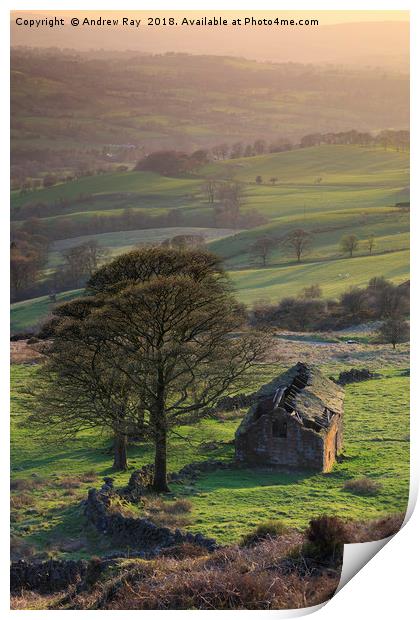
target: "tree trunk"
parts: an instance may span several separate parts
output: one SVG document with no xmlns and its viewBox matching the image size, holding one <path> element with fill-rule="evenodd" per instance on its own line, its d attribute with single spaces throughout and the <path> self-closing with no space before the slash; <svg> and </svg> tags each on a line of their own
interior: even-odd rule
<svg viewBox="0 0 420 620">
<path fill-rule="evenodd" d="M 124 434 L 116 432 L 114 438 L 114 459 L 113 468 L 119 471 L 124 471 L 128 468 L 127 459 L 127 436 Z"/>
<path fill-rule="evenodd" d="M 160 366 L 157 373 L 156 398 L 152 413 L 152 421 L 154 429 L 155 449 L 154 478 L 152 487 L 155 492 L 168 492 L 169 490 L 167 483 L 167 425 L 165 405 L 165 388 L 163 367 Z"/>
<path fill-rule="evenodd" d="M 155 454 L 154 471 L 153 490 L 160 493 L 169 491 L 167 483 L 167 435 L 164 429 L 160 428 L 156 435 Z"/>
</svg>

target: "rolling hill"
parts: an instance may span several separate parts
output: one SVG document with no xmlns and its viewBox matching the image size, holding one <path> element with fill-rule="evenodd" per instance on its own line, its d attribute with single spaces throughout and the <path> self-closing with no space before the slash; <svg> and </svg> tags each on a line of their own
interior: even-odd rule
<svg viewBox="0 0 420 620">
<path fill-rule="evenodd" d="M 295 140 L 312 132 L 344 131 L 354 128 L 364 131 L 407 127 L 409 120 L 409 72 L 389 67 L 380 71 L 374 66 L 355 69 L 344 65 L 326 65 L 262 62 L 233 57 L 179 54 L 141 54 L 133 52 L 77 52 L 42 49 L 12 48 L 12 163 L 17 167 L 37 164 L 38 173 L 76 167 L 79 163 L 107 161 L 103 148 L 130 144 L 138 154 L 164 148 L 192 151 L 198 148 L 211 147 L 222 142 L 251 141 L 261 138 L 271 141 L 281 137 Z M 386 33 L 401 29 L 400 37 L 407 32 L 407 23 L 379 29 Z M 189 29 L 185 40 L 190 40 L 194 30 Z M 306 38 L 309 29 L 299 29 Z M 298 32 L 294 29 L 289 32 L 295 38 Z M 360 32 L 362 25 L 352 24 Z M 115 155 L 119 149 L 115 148 L 110 151 Z M 235 29 L 235 41 L 240 32 Z M 316 49 L 321 44 L 318 35 Z M 294 44 L 293 57 L 298 52 Z M 274 49 L 270 46 L 270 61 Z"/>
<path fill-rule="evenodd" d="M 373 276 L 382 275 L 399 283 L 409 278 L 409 215 L 407 210 L 395 207 L 396 203 L 409 200 L 409 155 L 405 152 L 355 146 L 326 145 L 261 156 L 215 162 L 204 167 L 191 178 L 170 178 L 151 173 L 134 171 L 88 177 L 23 195 L 12 194 L 12 214 L 27 202 L 42 202 L 45 209 L 53 205 L 58 214 L 41 218 L 42 221 L 89 218 L 130 207 L 134 210 L 147 210 L 152 216 L 171 210 L 180 212 L 183 222 L 182 226 L 92 234 L 79 238 L 57 240 L 51 249 L 49 268 L 60 263 L 60 251 L 87 239 L 95 239 L 110 250 L 112 255 L 141 243 L 155 242 L 198 226 L 212 232 L 208 239 L 210 248 L 221 256 L 231 274 L 240 299 L 248 305 L 261 298 L 273 300 L 297 293 L 310 284 L 319 283 L 325 295 L 336 296 L 351 285 L 364 285 Z M 242 182 L 244 194 L 242 211 L 260 213 L 267 220 L 264 225 L 241 231 L 214 229 L 213 213 L 202 188 L 204 179 L 210 176 L 221 181 L 227 179 Z M 280 247 L 272 255 L 265 269 L 250 252 L 250 246 L 261 236 L 268 235 L 281 240 L 291 229 L 302 228 L 312 235 L 312 244 L 300 265 Z M 13 305 L 14 326 L 21 328 L 40 318 L 45 311 L 45 298 Z M 354 233 L 360 240 L 354 259 L 345 258 L 339 247 L 341 236 Z M 374 234 L 375 245 L 370 256 L 367 246 L 367 238 Z M 60 205 L 64 198 L 68 200 L 63 210 Z M 256 176 L 262 176 L 262 183 L 256 184 Z"/>
</svg>

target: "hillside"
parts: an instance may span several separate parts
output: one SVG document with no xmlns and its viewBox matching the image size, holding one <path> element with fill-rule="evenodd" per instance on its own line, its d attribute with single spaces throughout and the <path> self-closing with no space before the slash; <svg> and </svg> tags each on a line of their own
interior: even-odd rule
<svg viewBox="0 0 420 620">
<path fill-rule="evenodd" d="M 304 286 L 319 283 L 325 296 L 336 296 L 351 285 L 366 285 L 371 276 L 382 275 L 396 282 L 408 280 L 409 212 L 394 205 L 409 199 L 409 153 L 356 146 L 325 145 L 260 156 L 215 162 L 204 167 L 192 178 L 170 178 L 147 172 L 128 172 L 91 176 L 21 195 L 15 191 L 12 195 L 12 218 L 23 218 L 28 204 L 38 204 L 40 225 L 60 235 L 50 248 L 47 274 L 61 263 L 60 251 L 94 238 L 114 255 L 138 244 L 158 242 L 181 233 L 204 231 L 211 250 L 222 256 L 237 288 L 239 298 L 248 305 L 259 299 L 277 300 L 283 296 L 298 294 Z M 267 220 L 265 224 L 243 231 L 215 227 L 213 206 L 209 204 L 203 188 L 204 179 L 210 177 L 219 180 L 239 181 L 243 186 L 242 212 L 251 214 L 258 213 Z M 311 233 L 312 242 L 301 264 L 280 246 L 269 257 L 267 267 L 262 268 L 260 260 L 251 254 L 250 249 L 255 240 L 265 235 L 280 239 L 297 227 Z M 28 327 L 45 315 L 49 300 L 45 297 L 12 305 L 13 329 Z M 120 214 L 116 225 L 131 224 L 121 219 L 127 214 L 147 214 L 145 224 L 133 230 L 112 230 L 111 215 Z M 339 246 L 342 236 L 354 233 L 360 241 L 353 259 L 346 258 Z M 371 256 L 366 242 L 372 234 L 375 240 Z M 64 237 L 69 225 L 79 236 Z M 16 219 L 12 225 L 19 227 L 25 224 L 25 219 Z M 258 175 L 263 179 L 259 185 L 255 180 Z"/>
<path fill-rule="evenodd" d="M 190 151 L 224 142 L 251 141 L 261 138 L 271 141 L 279 137 L 297 140 L 307 133 L 346 130 L 374 131 L 389 127 L 404 128 L 408 126 L 408 74 L 389 69 L 353 68 L 292 63 L 275 64 L 225 56 L 197 56 L 182 54 L 149 55 L 132 53 L 94 54 L 23 48 L 12 49 L 12 153 L 13 173 L 27 174 L 34 170 L 41 173 L 88 165 L 92 162 L 136 161 L 142 153 L 163 148 L 173 148 Z"/>
<path fill-rule="evenodd" d="M 407 389 L 409 378 L 400 374 L 408 360 L 407 346 L 392 356 L 386 346 L 359 345 L 348 350 L 344 361 L 345 344 L 327 346 L 328 365 L 320 366 L 326 374 L 350 368 L 354 361 L 369 358 L 373 368 L 380 371 L 383 378 L 346 387 L 346 421 L 345 432 L 346 460 L 329 475 L 310 472 L 285 472 L 247 469 L 211 472 L 201 476 L 192 486 L 176 487 L 175 497 L 188 498 L 192 503 L 192 511 L 185 527 L 192 532 L 200 531 L 222 543 L 236 542 L 261 520 L 281 518 L 288 526 L 304 528 L 309 519 L 329 511 L 351 518 L 371 518 L 405 510 L 409 478 L 408 451 Z M 80 501 L 95 483 L 86 473 L 95 471 L 96 486 L 102 477 L 109 474 L 110 456 L 104 448 L 105 436 L 94 431 L 81 432 L 74 441 L 63 443 L 50 440 L 47 453 L 42 438 L 34 438 L 33 433 L 19 424 L 24 412 L 19 403 L 18 391 L 29 382 L 34 367 L 17 364 L 12 367 L 13 392 L 12 445 L 13 479 L 26 481 L 35 470 L 41 483 L 28 489 L 33 510 L 30 518 L 24 513 L 25 507 L 16 506 L 15 536 L 24 538 L 27 544 L 46 549 L 62 548 L 58 554 L 70 557 L 83 557 L 108 552 L 107 543 L 84 526 L 80 514 Z M 242 416 L 244 411 L 233 417 L 205 420 L 200 423 L 182 427 L 179 435 L 171 435 L 170 471 L 176 471 L 185 464 L 210 458 L 225 460 L 233 457 L 232 439 Z M 349 494 L 343 491 L 344 481 L 372 474 L 384 487 L 376 497 L 352 495 L 349 504 Z M 137 468 L 152 460 L 151 445 L 135 442 L 129 448 L 129 463 Z M 275 364 L 264 364 L 254 370 L 249 385 L 250 392 L 278 373 L 280 368 Z M 317 356 L 316 345 L 305 346 L 293 344 L 290 352 L 293 359 L 305 354 Z M 112 472 L 117 485 L 125 485 L 131 472 Z M 65 542 L 81 537 L 85 545 L 78 549 L 66 549 Z M 381 365 L 392 362 L 392 368 Z"/>
</svg>

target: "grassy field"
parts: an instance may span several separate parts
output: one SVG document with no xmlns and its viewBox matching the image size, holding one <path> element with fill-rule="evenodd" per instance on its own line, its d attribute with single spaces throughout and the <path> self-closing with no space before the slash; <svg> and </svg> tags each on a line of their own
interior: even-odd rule
<svg viewBox="0 0 420 620">
<path fill-rule="evenodd" d="M 366 286 L 370 279 L 380 274 L 396 283 L 400 283 L 409 279 L 409 254 L 408 250 L 379 255 L 358 257 L 325 261 L 308 262 L 301 265 L 291 264 L 261 269 L 248 269 L 233 271 L 231 275 L 240 300 L 249 305 L 258 300 L 278 301 L 282 298 L 299 294 L 304 287 L 317 283 L 321 286 L 324 297 L 335 298 L 351 286 Z"/>
<path fill-rule="evenodd" d="M 353 518 L 372 518 L 388 513 L 405 510 L 408 495 L 409 473 L 409 453 L 408 378 L 401 376 L 400 368 L 388 366 L 380 369 L 383 378 L 347 387 L 345 405 L 345 459 L 328 474 L 315 474 L 310 472 L 286 473 L 246 469 L 216 472 L 204 475 L 192 486 L 174 486 L 167 501 L 184 496 L 191 500 L 193 508 L 187 529 L 215 537 L 222 543 L 236 541 L 257 523 L 270 518 L 283 520 L 287 524 L 303 528 L 311 517 L 326 512 Z M 125 484 L 131 472 L 115 474 L 111 471 L 110 438 L 94 432 L 81 433 L 73 442 L 64 443 L 58 438 L 35 438 L 30 429 L 21 426 L 24 415 L 17 398 L 18 390 L 30 381 L 34 366 L 12 365 L 13 402 L 12 423 L 12 479 L 21 490 L 12 493 L 16 499 L 12 514 L 13 533 L 21 543 L 54 555 L 80 556 L 109 551 L 109 541 L 100 541 L 98 535 L 85 525 L 80 504 L 90 487 L 99 485 L 102 476 L 112 474 L 118 486 Z M 230 459 L 233 455 L 232 440 L 240 418 L 222 421 L 208 420 L 195 427 L 182 427 L 180 432 L 188 441 L 172 435 L 169 452 L 170 471 L 190 462 L 210 458 Z M 369 476 L 381 484 L 379 495 L 367 497 L 351 494 L 342 488 L 346 480 Z M 152 461 L 150 446 L 135 444 L 128 450 L 131 469 Z M 281 367 L 272 364 L 259 367 L 250 380 L 250 391 L 280 372 Z M 344 365 L 328 363 L 322 370 L 337 372 Z M 222 442 L 213 450 L 201 447 L 202 442 Z"/>
<path fill-rule="evenodd" d="M 381 275 L 399 283 L 409 278 L 409 214 L 395 207 L 396 202 L 408 200 L 409 158 L 408 153 L 355 146 L 340 146 L 334 145 L 308 148 L 244 159 L 219 161 L 205 167 L 192 179 L 175 179 L 142 172 L 126 172 L 89 177 L 24 195 L 12 194 L 12 206 L 38 200 L 51 204 L 64 197 L 74 201 L 66 212 L 53 218 L 82 219 L 105 213 L 116 213 L 129 206 L 157 214 L 172 208 L 181 208 L 186 222 L 203 217 L 211 220 L 211 210 L 201 189 L 203 177 L 210 175 L 221 180 L 227 178 L 244 182 L 244 211 L 258 211 L 268 219 L 265 225 L 228 236 L 225 229 L 205 229 L 210 248 L 224 259 L 226 267 L 230 271 L 240 299 L 248 305 L 259 299 L 277 300 L 286 295 L 298 293 L 306 286 L 319 282 L 325 296 L 336 296 L 352 285 L 365 285 L 371 277 Z M 93 237 L 114 255 L 139 243 L 158 242 L 170 234 L 169 228 L 144 230 L 117 232 L 60 240 L 52 248 L 48 269 L 54 268 L 59 262 L 58 252 Z M 251 246 L 259 236 L 269 235 L 281 240 L 291 229 L 302 228 L 311 233 L 312 242 L 300 265 L 281 245 L 270 257 L 266 268 L 261 268 L 261 261 L 250 253 Z M 13 304 L 12 317 L 14 328 L 29 327 L 42 318 L 47 310 L 46 298 Z M 352 233 L 360 239 L 354 259 L 346 259 L 339 247 L 341 236 Z M 371 234 L 375 236 L 375 246 L 370 257 L 366 240 Z M 88 203 L 78 198 L 84 194 L 92 194 L 94 199 Z M 254 182 L 258 174 L 264 179 L 260 186 Z M 269 181 L 273 175 L 278 179 L 273 186 Z M 321 183 L 314 182 L 320 177 Z"/>
<path fill-rule="evenodd" d="M 24 330 L 30 327 L 37 326 L 40 321 L 46 318 L 51 310 L 52 304 L 49 299 L 49 295 L 40 297 L 19 302 L 11 305 L 11 331 L 16 332 Z M 82 290 L 75 290 L 57 294 L 57 301 L 67 301 L 79 295 Z"/>
<path fill-rule="evenodd" d="M 189 179 L 176 179 L 162 176 L 149 172 L 123 172 L 117 173 L 84 177 L 74 181 L 57 185 L 47 189 L 40 189 L 28 194 L 22 194 L 18 191 L 12 193 L 12 208 L 34 201 L 53 204 L 62 198 L 78 203 L 80 194 L 89 194 L 98 195 L 104 202 L 114 193 L 114 201 L 119 198 L 135 198 L 140 197 L 144 199 L 146 207 L 149 200 L 151 209 L 156 206 L 156 201 L 163 196 L 177 198 L 181 197 L 197 188 L 197 181 Z"/>
</svg>

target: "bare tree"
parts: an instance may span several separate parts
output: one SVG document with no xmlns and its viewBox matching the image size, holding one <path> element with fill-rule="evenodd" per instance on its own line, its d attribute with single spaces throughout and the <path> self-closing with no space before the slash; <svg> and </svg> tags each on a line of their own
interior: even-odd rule
<svg viewBox="0 0 420 620">
<path fill-rule="evenodd" d="M 368 238 L 367 240 L 367 244 L 369 252 L 369 255 L 371 255 L 373 250 L 376 245 L 376 242 L 375 237 L 372 233 Z"/>
<path fill-rule="evenodd" d="M 225 226 L 231 226 L 236 229 L 239 225 L 241 214 L 241 208 L 243 204 L 244 194 L 243 185 L 236 182 L 227 182 L 218 185 L 217 192 L 217 198 L 219 202 L 215 207 L 215 215 L 216 223 Z"/>
<path fill-rule="evenodd" d="M 250 254 L 257 257 L 261 259 L 263 267 L 265 267 L 267 263 L 267 260 L 270 255 L 279 245 L 279 241 L 273 237 L 265 235 L 265 236 L 259 238 L 251 245 L 250 250 Z"/>
<path fill-rule="evenodd" d="M 76 284 L 80 284 L 81 280 L 92 275 L 98 268 L 100 264 L 109 254 L 108 249 L 100 246 L 96 240 L 91 239 L 84 243 L 67 249 L 62 252 L 62 256 L 64 260 L 64 264 L 63 269 L 65 278 L 67 276 L 70 280 Z"/>
<path fill-rule="evenodd" d="M 269 180 L 272 185 L 275 185 L 277 183 L 278 179 L 277 177 L 271 177 Z"/>
<path fill-rule="evenodd" d="M 302 297 L 305 299 L 314 299 L 321 298 L 322 296 L 322 290 L 319 284 L 314 284 L 304 288 L 302 291 Z"/>
<path fill-rule="evenodd" d="M 205 180 L 203 187 L 203 191 L 206 193 L 208 202 L 209 204 L 213 204 L 214 203 L 217 186 L 217 181 L 213 178 L 209 178 Z"/>
<path fill-rule="evenodd" d="M 343 236 L 340 242 L 340 247 L 343 252 L 348 253 L 349 257 L 353 257 L 354 252 L 358 249 L 359 243 L 358 237 L 353 234 L 349 235 Z"/>
<path fill-rule="evenodd" d="M 409 340 L 409 326 L 407 321 L 401 316 L 397 316 L 395 317 L 389 318 L 384 321 L 379 329 L 379 335 L 382 340 L 388 343 L 392 344 L 394 350 L 396 349 L 396 345 L 399 343 L 405 342 Z"/>
<path fill-rule="evenodd" d="M 303 255 L 310 247 L 312 240 L 311 234 L 302 229 L 297 229 L 288 233 L 284 241 L 284 244 L 286 248 L 293 252 L 297 259 L 297 262 L 300 263 Z"/>
<path fill-rule="evenodd" d="M 29 286 L 35 279 L 37 272 L 36 260 L 32 256 L 21 254 L 19 250 L 13 250 L 12 248 L 10 255 L 10 279 L 12 287 L 12 290 L 15 296 L 21 291 Z"/>
</svg>

